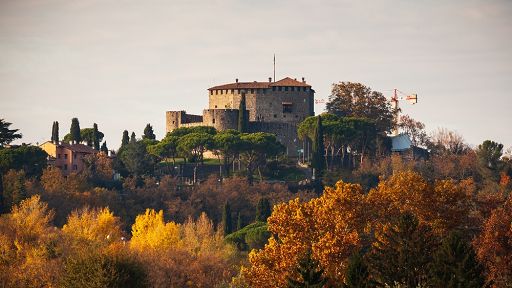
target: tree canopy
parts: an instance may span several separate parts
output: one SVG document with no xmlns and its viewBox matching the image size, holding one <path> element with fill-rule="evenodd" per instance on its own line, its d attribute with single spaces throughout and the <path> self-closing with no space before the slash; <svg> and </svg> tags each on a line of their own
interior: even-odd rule
<svg viewBox="0 0 512 288">
<path fill-rule="evenodd" d="M 5 146 L 3 145 L 9 144 L 13 141 L 17 139 L 19 139 L 23 136 L 19 133 L 16 133 L 20 130 L 18 129 L 9 129 L 10 125 L 12 125 L 12 123 L 7 122 L 3 119 L 0 119 L 0 146 Z"/>
</svg>

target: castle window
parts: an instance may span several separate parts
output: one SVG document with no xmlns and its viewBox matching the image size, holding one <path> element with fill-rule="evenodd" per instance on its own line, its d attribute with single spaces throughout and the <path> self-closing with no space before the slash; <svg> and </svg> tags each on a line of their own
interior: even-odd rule
<svg viewBox="0 0 512 288">
<path fill-rule="evenodd" d="M 77 158 L 77 154 L 75 152 L 73 155 L 74 160 L 75 159 Z"/>
<path fill-rule="evenodd" d="M 295 87 L 291 87 L 291 88 L 292 93 L 295 89 Z"/>
<path fill-rule="evenodd" d="M 275 91 L 276 89 L 276 87 L 272 87 L 272 91 Z"/>
<path fill-rule="evenodd" d="M 172 124 L 175 124 L 175 121 L 172 121 Z"/>
<path fill-rule="evenodd" d="M 306 87 L 303 87 L 303 91 L 306 91 Z"/>
<path fill-rule="evenodd" d="M 67 170 L 68 166 L 67 168 L 67 164 L 64 164 L 64 168 L 63 166 L 64 170 Z"/>
<path fill-rule="evenodd" d="M 56 155 L 59 156 L 56 158 L 61 159 L 61 154 Z"/>
<path fill-rule="evenodd" d="M 215 90 L 215 94 L 218 95 L 218 90 Z"/>
<path fill-rule="evenodd" d="M 212 121 L 213 124 L 215 124 L 215 118 L 213 118 Z"/>
<path fill-rule="evenodd" d="M 215 108 L 217 108 L 217 105 L 215 105 Z"/>
<path fill-rule="evenodd" d="M 68 157 L 68 155 L 66 154 L 64 154 L 64 159 L 67 159 Z"/>
<path fill-rule="evenodd" d="M 224 90 L 220 90 L 222 96 Z"/>
<path fill-rule="evenodd" d="M 231 93 L 234 94 L 234 89 L 231 89 Z"/>
<path fill-rule="evenodd" d="M 290 102 L 282 102 L 283 113 L 291 113 L 292 111 L 292 103 Z"/>
<path fill-rule="evenodd" d="M 282 87 L 278 87 L 278 91 L 282 91 Z"/>
<path fill-rule="evenodd" d="M 210 90 L 210 95 L 213 95 L 213 90 Z"/>
<path fill-rule="evenodd" d="M 272 115 L 275 117 L 273 118 L 277 118 L 277 114 Z"/>
<path fill-rule="evenodd" d="M 288 87 L 285 87 L 285 91 L 288 91 Z"/>
<path fill-rule="evenodd" d="M 250 89 L 250 93 L 253 94 L 254 94 L 254 89 Z"/>
</svg>

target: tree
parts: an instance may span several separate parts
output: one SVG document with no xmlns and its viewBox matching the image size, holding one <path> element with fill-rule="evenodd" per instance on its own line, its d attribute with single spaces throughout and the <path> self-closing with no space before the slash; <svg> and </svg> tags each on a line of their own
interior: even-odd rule
<svg viewBox="0 0 512 288">
<path fill-rule="evenodd" d="M 203 155 L 205 151 L 213 147 L 213 139 L 212 135 L 205 133 L 200 133 L 194 132 L 196 133 L 191 133 L 183 136 L 179 139 L 177 148 L 179 153 L 184 156 L 191 160 L 195 160 L 199 161 L 203 164 Z"/>
<path fill-rule="evenodd" d="M 425 124 L 419 121 L 415 120 L 408 115 L 401 115 L 398 125 L 405 134 L 409 135 L 411 141 L 413 145 L 426 147 L 429 144 L 428 137 L 425 131 Z"/>
<path fill-rule="evenodd" d="M 163 211 L 156 212 L 154 209 L 146 209 L 145 214 L 139 215 L 136 218 L 135 222 L 132 226 L 132 237 L 130 243 L 130 248 L 141 251 L 155 249 L 167 249 L 173 246 L 176 246 L 179 240 L 180 230 L 179 225 L 173 222 L 165 223 L 163 216 Z"/>
<path fill-rule="evenodd" d="M 311 250 L 308 249 L 303 258 L 299 262 L 296 268 L 296 273 L 300 276 L 298 281 L 290 277 L 288 279 L 288 287 L 293 288 L 297 288 L 301 287 L 308 288 L 323 288 L 327 281 L 322 275 L 324 270 L 319 267 L 319 263 L 313 259 L 312 260 Z"/>
<path fill-rule="evenodd" d="M 121 146 L 127 145 L 129 143 L 130 137 L 129 139 L 129 134 L 127 130 L 124 130 L 123 133 Z"/>
<path fill-rule="evenodd" d="M 358 251 L 350 257 L 345 276 L 345 281 L 342 287 L 345 288 L 364 288 L 375 287 L 374 283 L 372 283 L 370 279 L 369 268 L 365 262 L 362 256 Z"/>
<path fill-rule="evenodd" d="M 238 131 L 241 133 L 247 133 L 248 131 L 248 117 L 246 107 L 246 98 L 244 93 L 242 93 L 240 102 L 239 106 L 238 117 Z"/>
<path fill-rule="evenodd" d="M 434 255 L 432 265 L 431 263 L 430 286 L 442 288 L 440 287 L 455 288 L 460 287 L 477 288 L 484 287 L 484 280 L 482 275 L 483 271 L 481 264 L 477 261 L 475 252 L 470 244 L 458 232 L 452 232 L 448 237 L 444 238 L 442 244 Z"/>
<path fill-rule="evenodd" d="M 236 231 L 238 231 L 242 229 L 243 227 L 242 216 L 240 212 L 238 212 L 237 215 L 237 222 Z M 1 209 L 1 206 L 0 206 L 0 210 Z M 1 201 L 0 204 L 1 205 Z M 1 210 L 0 211 L 1 214 Z"/>
<path fill-rule="evenodd" d="M 53 123 L 52 130 L 52 134 L 51 141 L 55 143 L 59 142 L 59 125 L 58 121 L 54 121 Z"/>
<path fill-rule="evenodd" d="M 130 141 L 128 142 L 133 143 L 137 142 L 136 136 L 134 132 L 132 132 L 130 137 Z"/>
<path fill-rule="evenodd" d="M 456 155 L 460 155 L 464 154 L 470 150 L 468 146 L 464 141 L 464 139 L 461 135 L 454 131 L 451 131 L 445 128 L 440 128 L 430 136 L 430 148 L 433 154 L 443 155 L 450 154 Z"/>
<path fill-rule="evenodd" d="M 142 138 L 145 139 L 155 140 L 156 139 L 156 135 L 154 134 L 153 127 L 148 123 L 145 128 L 144 131 Z"/>
<path fill-rule="evenodd" d="M 275 135 L 270 133 L 258 132 L 259 133 L 241 134 L 242 146 L 240 153 L 243 159 L 246 163 L 247 171 L 247 178 L 249 183 L 252 183 L 253 177 L 253 173 L 257 170 L 261 179 L 262 178 L 260 168 L 266 164 L 267 158 L 273 157 L 281 154 L 284 152 L 285 148 L 277 139 Z"/>
<path fill-rule="evenodd" d="M 498 168 L 498 164 L 500 159 L 503 154 L 503 144 L 488 140 L 485 140 L 482 144 L 478 146 L 477 155 L 482 166 L 486 167 L 490 169 L 494 170 Z"/>
<path fill-rule="evenodd" d="M 326 110 L 330 113 L 343 117 L 353 117 L 366 118 L 372 120 L 376 123 L 378 134 L 385 134 L 386 132 L 390 132 L 393 125 L 393 112 L 390 103 L 382 93 L 376 91 L 372 91 L 371 88 L 359 83 L 347 82 L 340 82 L 337 84 L 333 84 L 331 96 L 326 104 Z"/>
<path fill-rule="evenodd" d="M 239 154 L 243 143 L 239 132 L 235 130 L 226 130 L 218 133 L 213 137 L 214 146 L 214 153 L 222 157 L 225 171 L 229 174 L 230 167 L 234 160 Z"/>
<path fill-rule="evenodd" d="M 95 136 L 97 138 L 98 144 L 103 140 L 104 136 L 104 135 L 101 131 L 97 131 L 95 132 L 94 128 L 82 128 L 84 129 L 80 129 L 80 137 L 82 142 L 85 142 L 85 144 L 91 147 L 94 147 L 95 140 Z M 64 136 L 63 141 L 66 142 L 71 143 L 72 139 L 71 134 L 70 135 L 69 133 Z"/>
<path fill-rule="evenodd" d="M 26 191 L 25 183 L 26 179 L 25 173 L 23 170 L 17 171 L 13 170 L 9 170 L 3 177 L 3 196 L 4 206 L 7 211 L 14 205 L 18 205 L 23 199 L 27 198 Z"/>
<path fill-rule="evenodd" d="M 224 206 L 223 208 L 222 219 L 222 225 L 224 233 L 224 237 L 225 236 L 229 234 L 233 231 L 232 218 L 230 205 L 228 201 L 227 201 Z"/>
<path fill-rule="evenodd" d="M 98 126 L 95 122 L 93 125 L 93 144 L 94 149 L 98 151 L 100 150 L 100 144 L 99 144 L 101 140 L 98 138 L 100 138 L 98 128 Z"/>
<path fill-rule="evenodd" d="M 317 124 L 314 131 L 313 148 L 312 166 L 316 171 L 316 177 L 321 178 L 325 165 L 325 156 L 324 158 L 325 153 L 323 129 L 321 116 L 317 116 Z"/>
<path fill-rule="evenodd" d="M 77 118 L 72 118 L 72 121 L 70 129 L 70 139 L 68 139 L 72 142 L 79 143 L 82 141 L 80 127 L 79 122 Z"/>
<path fill-rule="evenodd" d="M 131 175 L 141 176 L 149 173 L 153 170 L 154 162 L 153 157 L 147 152 L 146 145 L 141 141 L 137 141 L 135 142 L 131 142 L 127 145 L 123 147 L 122 151 L 119 151 L 118 156 L 124 166 Z"/>
<path fill-rule="evenodd" d="M 4 119 L 0 119 L 0 147 L 2 147 L 10 143 L 16 139 L 21 139 L 22 135 L 18 133 L 19 129 L 9 129 L 9 126 L 13 124 L 8 122 L 7 123 Z"/>
<path fill-rule="evenodd" d="M 106 154 L 107 156 L 109 151 L 108 149 L 107 144 L 107 143 L 108 142 L 104 141 L 101 146 L 100 151 Z"/>
<path fill-rule="evenodd" d="M 21 146 L 9 148 L 10 149 L 0 149 L 0 174 L 5 173 L 10 169 L 19 170 L 24 170 L 27 177 L 37 176 L 36 177 L 41 175 L 43 170 L 46 166 L 47 160 L 47 153 L 38 146 L 26 145 L 21 145 Z"/>
<path fill-rule="evenodd" d="M 418 219 L 412 214 L 406 213 L 401 216 L 397 224 L 388 226 L 384 231 L 377 236 L 376 242 L 373 244 L 371 253 L 369 256 L 369 263 L 374 279 L 382 285 L 391 285 L 395 283 L 406 285 L 408 287 L 418 287 L 418 285 L 426 285 L 428 277 L 428 265 L 430 264 L 433 250 L 436 246 L 435 238 L 427 226 L 419 224 Z"/>
<path fill-rule="evenodd" d="M 81 241 L 88 241 L 97 244 L 105 245 L 121 241 L 122 232 L 120 219 L 113 214 L 108 208 L 92 209 L 88 207 L 81 208 L 83 209 L 73 211 L 68 217 L 67 222 L 62 228 L 64 235 L 79 243 Z"/>
<path fill-rule="evenodd" d="M 256 210 L 256 216 L 255 220 L 256 222 L 260 221 L 262 222 L 266 222 L 268 217 L 272 214 L 271 207 L 269 200 L 266 198 L 260 198 L 257 205 Z"/>
</svg>

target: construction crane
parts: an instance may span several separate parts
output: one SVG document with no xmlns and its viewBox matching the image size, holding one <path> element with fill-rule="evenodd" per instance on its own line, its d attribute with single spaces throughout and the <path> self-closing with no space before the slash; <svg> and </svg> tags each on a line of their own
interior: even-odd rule
<svg viewBox="0 0 512 288">
<path fill-rule="evenodd" d="M 391 105 L 393 110 L 395 126 L 393 130 L 393 135 L 397 136 L 399 132 L 398 127 L 398 125 L 400 120 L 399 115 L 400 112 L 399 101 L 405 100 L 409 102 L 409 103 L 413 105 L 417 103 L 418 99 L 417 94 L 408 94 L 401 91 L 395 88 L 394 90 L 393 88 L 393 95 L 391 98 Z"/>
</svg>

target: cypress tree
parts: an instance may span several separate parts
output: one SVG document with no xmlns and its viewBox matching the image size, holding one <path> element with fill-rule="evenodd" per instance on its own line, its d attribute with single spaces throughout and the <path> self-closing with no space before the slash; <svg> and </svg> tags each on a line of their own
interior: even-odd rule
<svg viewBox="0 0 512 288">
<path fill-rule="evenodd" d="M 228 201 L 227 200 L 224 206 L 222 217 L 222 220 L 224 232 L 224 236 L 228 235 L 228 234 L 232 233 L 232 225 L 231 212 L 230 205 Z"/>
<path fill-rule="evenodd" d="M 54 139 L 57 143 L 59 140 L 59 122 L 57 121 L 55 121 L 55 126 Z"/>
<path fill-rule="evenodd" d="M 444 239 L 440 247 L 434 255 L 430 271 L 431 271 L 430 284 L 434 287 L 445 287 L 450 288 L 465 287 L 472 288 L 483 287 L 484 281 L 482 274 L 483 270 L 481 264 L 477 261 L 475 252 L 471 245 L 457 232 L 453 232 Z"/>
<path fill-rule="evenodd" d="M 310 250 L 308 250 L 303 258 L 299 260 L 298 266 L 296 267 L 296 271 L 300 276 L 301 279 L 297 280 L 291 279 L 293 278 L 288 278 L 288 287 L 293 288 L 305 287 L 314 288 L 320 288 L 325 286 L 327 279 L 322 276 L 324 270 L 320 268 L 318 262 L 312 259 Z"/>
<path fill-rule="evenodd" d="M 145 127 L 144 131 L 144 135 L 142 137 L 143 139 L 147 139 L 154 140 L 156 139 L 156 135 L 155 135 L 152 127 L 149 122 Z"/>
<path fill-rule="evenodd" d="M 93 146 L 95 150 L 99 151 L 100 149 L 99 139 L 98 130 L 98 126 L 95 122 L 93 125 Z"/>
<path fill-rule="evenodd" d="M 237 231 L 242 229 L 243 226 L 241 214 L 242 213 L 238 212 L 237 221 L 237 225 L 236 229 Z"/>
<path fill-rule="evenodd" d="M 323 131 L 322 120 L 320 114 L 317 118 L 317 124 L 314 131 L 313 147 L 312 163 L 312 167 L 315 168 L 317 177 L 321 177 L 323 171 L 325 166 L 324 155 L 324 150 Z"/>
<path fill-rule="evenodd" d="M 242 133 L 246 133 L 247 131 L 247 125 L 248 117 L 246 107 L 246 98 L 244 93 L 242 93 L 240 102 L 239 106 L 238 121 L 238 131 Z"/>
<path fill-rule="evenodd" d="M 4 196 L 3 179 L 3 174 L 1 170 L 0 171 L 0 214 L 2 214 L 5 212 L 3 211 L 8 209 L 5 209 L 4 208 Z"/>
<path fill-rule="evenodd" d="M 72 118 L 72 121 L 70 129 L 71 139 L 69 140 L 74 141 L 77 143 L 79 143 L 82 141 L 80 131 L 80 127 L 79 122 L 77 118 Z"/>
<path fill-rule="evenodd" d="M 135 133 L 133 131 L 130 137 L 130 143 L 135 143 L 137 142 Z"/>
<path fill-rule="evenodd" d="M 121 146 L 127 145 L 128 144 L 130 140 L 128 131 L 126 130 L 124 130 L 123 133 Z"/>
<path fill-rule="evenodd" d="M 266 222 L 268 217 L 271 215 L 271 206 L 269 200 L 266 198 L 260 198 L 257 205 L 256 210 L 256 214 L 255 221 Z"/>
<path fill-rule="evenodd" d="M 56 123 L 55 120 L 52 125 L 52 130 L 51 141 L 53 142 L 57 141 L 55 139 Z"/>
<path fill-rule="evenodd" d="M 101 146 L 100 151 L 106 153 L 104 154 L 108 155 L 108 150 L 107 146 L 106 141 L 104 141 Z"/>
</svg>

